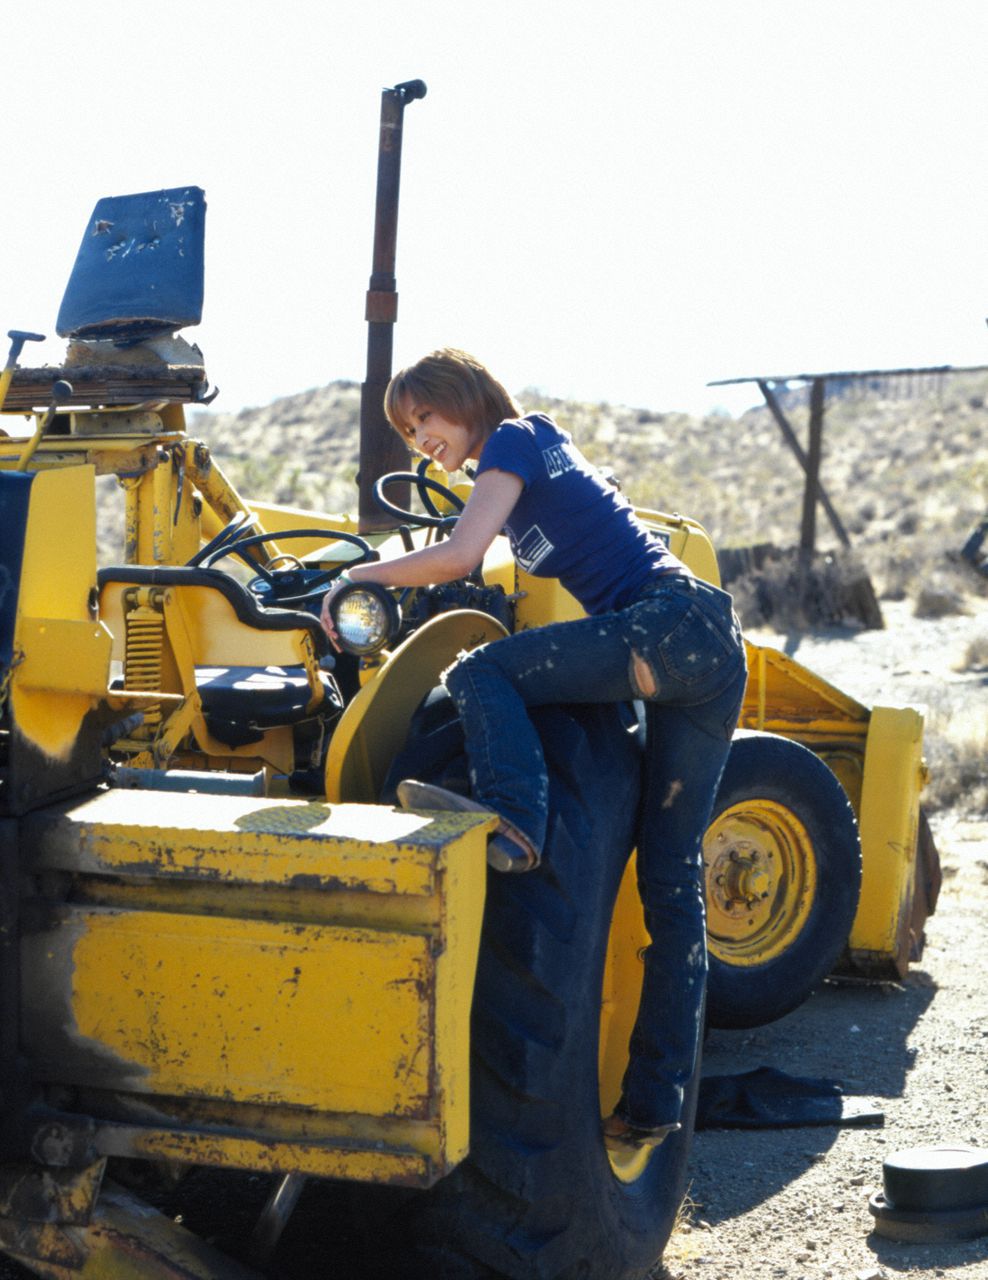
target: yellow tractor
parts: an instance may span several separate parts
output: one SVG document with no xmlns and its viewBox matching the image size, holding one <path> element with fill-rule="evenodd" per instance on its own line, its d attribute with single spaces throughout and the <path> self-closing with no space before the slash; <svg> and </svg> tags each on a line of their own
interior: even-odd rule
<svg viewBox="0 0 988 1280">
<path fill-rule="evenodd" d="M 400 594 L 354 587 L 337 598 L 342 654 L 330 652 L 316 617 L 325 587 L 348 565 L 445 536 L 470 486 L 409 465 L 380 412 L 394 318 L 393 234 L 403 108 L 425 90 L 416 81 L 385 91 L 358 518 L 253 504 L 234 490 L 205 444 L 186 435 L 185 409 L 209 397 L 201 356 L 175 333 L 200 318 L 205 200 L 195 187 L 101 200 L 87 227 L 56 327 L 69 343 L 63 367 L 16 368 L 27 334 L 15 331 L 0 388 L 0 1076 L 0 1250 L 36 1276 L 325 1276 L 341 1227 L 295 1209 L 299 1194 L 339 1193 L 349 1231 L 360 1232 L 340 1275 L 642 1278 L 662 1252 L 683 1193 L 692 1126 L 631 1159 L 606 1152 L 599 1127 L 619 1095 L 647 941 L 633 870 L 640 755 L 635 708 L 551 707 L 537 713 L 552 778 L 552 816 L 543 867 L 526 877 L 487 873 L 487 817 L 397 811 L 393 786 L 406 773 L 463 787 L 462 741 L 438 675 L 462 650 L 578 612 L 567 593 L 518 569 L 501 539 L 467 581 Z M 746 705 L 706 841 L 711 1022 L 750 1026 L 784 1014 L 838 963 L 866 974 L 903 974 L 935 895 L 935 852 L 920 818 L 922 716 L 913 708 L 865 707 L 777 651 L 752 646 Z M 125 504 L 125 553 L 120 563 L 97 565 L 95 494 L 99 477 L 117 477 Z M 698 574 L 717 581 L 716 555 L 702 527 L 678 515 L 639 513 Z M 307 1222 L 304 1248 L 291 1242 L 299 1212 Z"/>
</svg>

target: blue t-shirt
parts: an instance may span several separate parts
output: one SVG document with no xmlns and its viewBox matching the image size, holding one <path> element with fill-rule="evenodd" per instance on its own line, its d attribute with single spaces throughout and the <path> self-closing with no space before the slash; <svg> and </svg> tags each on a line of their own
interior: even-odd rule
<svg viewBox="0 0 988 1280">
<path fill-rule="evenodd" d="M 650 579 L 664 572 L 689 572 L 659 537 L 640 523 L 628 501 L 582 456 L 567 433 L 545 414 L 533 412 L 520 419 L 503 421 L 485 442 L 475 474 L 496 468 L 520 477 L 525 486 L 505 526 L 515 560 L 525 570 L 539 577 L 557 577 L 590 616 L 630 605 Z"/>
</svg>

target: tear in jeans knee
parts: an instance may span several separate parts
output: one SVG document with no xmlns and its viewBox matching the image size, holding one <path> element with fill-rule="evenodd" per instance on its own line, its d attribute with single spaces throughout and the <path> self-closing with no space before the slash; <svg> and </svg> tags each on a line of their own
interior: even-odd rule
<svg viewBox="0 0 988 1280">
<path fill-rule="evenodd" d="M 479 650 L 461 650 L 450 665 L 440 672 L 439 678 L 440 682 L 443 686 L 448 688 L 448 678 L 472 653 L 476 653 Z"/>
<path fill-rule="evenodd" d="M 629 674 L 631 686 L 637 697 L 647 700 L 656 696 L 658 685 L 653 668 L 641 654 L 632 648 L 629 666 Z"/>
</svg>

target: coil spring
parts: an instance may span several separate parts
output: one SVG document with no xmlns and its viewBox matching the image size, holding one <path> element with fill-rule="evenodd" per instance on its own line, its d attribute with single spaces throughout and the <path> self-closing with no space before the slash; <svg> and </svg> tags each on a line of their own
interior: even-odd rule
<svg viewBox="0 0 988 1280">
<path fill-rule="evenodd" d="M 137 691 L 159 691 L 162 685 L 162 661 L 164 638 L 164 618 L 162 612 L 151 604 L 140 604 L 128 611 L 125 620 L 125 648 L 124 669 L 125 687 Z M 149 704 L 143 708 L 145 724 L 136 736 L 153 737 L 161 725 L 162 713 L 161 704 Z"/>
</svg>

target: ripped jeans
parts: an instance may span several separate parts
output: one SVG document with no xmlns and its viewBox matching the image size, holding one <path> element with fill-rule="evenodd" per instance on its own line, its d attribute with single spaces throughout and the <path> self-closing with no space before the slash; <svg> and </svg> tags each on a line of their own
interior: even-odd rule
<svg viewBox="0 0 988 1280">
<path fill-rule="evenodd" d="M 673 1122 L 679 1118 L 685 1086 L 693 1074 L 700 1036 L 706 973 L 706 946 L 701 846 L 741 705 L 746 671 L 740 628 L 728 594 L 689 576 L 671 575 L 653 580 L 635 603 L 622 610 L 520 632 L 461 656 L 443 677 L 463 723 L 473 796 L 518 826 L 541 851 L 546 834 L 548 782 L 541 744 L 525 708 L 544 704 L 645 701 L 646 749 L 638 858 L 638 880 L 651 944 L 646 950 L 642 996 L 618 1113 L 628 1122 L 645 1128 Z"/>
</svg>

